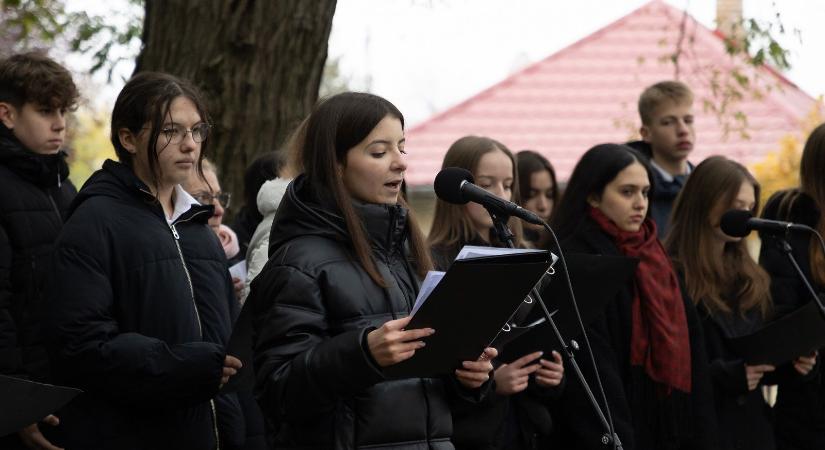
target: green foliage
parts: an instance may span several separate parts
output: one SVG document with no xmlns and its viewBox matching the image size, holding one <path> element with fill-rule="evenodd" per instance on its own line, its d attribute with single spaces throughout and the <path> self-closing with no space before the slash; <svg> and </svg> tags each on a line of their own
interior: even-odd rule
<svg viewBox="0 0 825 450">
<path fill-rule="evenodd" d="M 65 0 L 1 0 L 2 4 L 0 11 L 0 39 L 12 43 L 8 47 L 11 52 L 25 51 L 32 48 L 50 46 L 54 44 L 65 44 L 70 51 L 90 54 L 92 58 L 91 72 L 106 71 L 110 81 L 115 68 L 120 62 L 134 59 L 134 54 L 119 55 L 114 51 L 117 46 L 125 47 L 140 41 L 142 30 L 144 0 L 128 0 L 130 7 L 115 12 L 119 17 L 104 17 L 97 15 L 91 15 L 84 11 L 78 12 L 65 12 Z M 121 22 L 125 22 L 126 26 L 116 26 Z"/>
<path fill-rule="evenodd" d="M 747 115 L 740 109 L 739 103 L 748 99 L 763 99 L 766 92 L 783 87 L 772 77 L 766 77 L 760 68 L 767 65 L 781 72 L 790 69 L 789 51 L 780 44 L 779 39 L 788 35 L 779 13 L 775 13 L 774 18 L 769 21 L 758 20 L 753 18 L 743 19 L 734 24 L 733 32 L 723 37 L 725 49 L 731 59 L 725 63 L 732 63 L 732 67 L 727 64 L 690 67 L 693 77 L 705 83 L 711 89 L 711 95 L 707 98 L 699 99 L 705 111 L 713 113 L 722 127 L 724 134 L 736 133 L 744 139 L 749 139 Z M 666 58 L 674 67 L 674 78 L 680 80 L 682 56 L 686 54 L 686 46 L 691 47 L 694 40 L 687 35 L 685 21 L 688 11 L 685 11 L 678 39 L 672 52 Z M 798 40 L 800 35 L 798 30 L 792 31 Z"/>
</svg>

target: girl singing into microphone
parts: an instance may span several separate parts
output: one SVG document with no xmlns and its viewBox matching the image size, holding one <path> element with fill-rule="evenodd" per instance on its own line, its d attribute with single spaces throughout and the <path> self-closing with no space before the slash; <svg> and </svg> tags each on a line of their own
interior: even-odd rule
<svg viewBox="0 0 825 450">
<path fill-rule="evenodd" d="M 723 449 L 776 449 L 770 407 L 765 401 L 760 386 L 775 383 L 779 375 L 794 372 L 786 370 L 775 372 L 773 365 L 747 364 L 728 344 L 728 338 L 749 334 L 757 330 L 772 312 L 769 275 L 751 258 L 744 239 L 728 236 L 720 230 L 720 218 L 727 210 L 740 209 L 754 212 L 758 211 L 759 185 L 743 165 L 721 156 L 715 156 L 707 159 L 696 167 L 676 200 L 671 219 L 671 227 L 666 240 L 666 246 L 690 296 L 696 305 L 702 322 Z M 807 374 L 813 365 L 814 357 L 798 358 L 796 366 L 800 373 Z"/>
<path fill-rule="evenodd" d="M 800 164 L 800 187 L 777 192 L 768 200 L 763 212 L 763 218 L 792 222 L 807 225 L 825 235 L 825 179 L 822 175 L 825 170 L 825 124 L 821 124 L 811 133 L 806 142 Z M 820 374 L 810 383 L 780 383 L 775 407 L 777 446 L 781 449 L 825 449 L 825 378 Z M 812 300 L 810 294 L 780 246 L 780 242 L 772 236 L 763 233 L 760 262 L 770 275 L 777 317 L 797 309 Z M 803 234 L 792 234 L 789 238 L 793 253 L 804 274 L 821 298 L 825 292 L 825 256 L 816 237 Z M 808 368 L 797 366 L 797 370 Z"/>
<path fill-rule="evenodd" d="M 296 142 L 303 172 L 289 184 L 273 221 L 269 247 L 269 260 L 253 283 L 246 306 L 254 311 L 254 361 L 258 402 L 276 430 L 273 440 L 278 448 L 451 450 L 451 415 L 447 403 L 447 391 L 470 401 L 481 398 L 492 367 L 493 349 L 485 351 L 485 359 L 466 361 L 451 377 L 388 379 L 383 369 L 410 358 L 426 344 L 426 338 L 439 330 L 406 328 L 421 278 L 431 266 L 429 251 L 414 216 L 399 193 L 407 166 L 403 116 L 392 103 L 376 95 L 344 92 L 324 100 L 314 108 Z"/>
<path fill-rule="evenodd" d="M 546 404 L 558 394 L 563 378 L 563 367 L 560 355 L 555 351 L 545 359 L 540 352 L 525 355 L 509 364 L 498 364 L 494 373 L 495 391 L 483 405 L 454 402 L 453 406 L 456 447 L 461 449 L 536 448 L 548 437 L 552 429 L 552 422 Z M 496 234 L 490 214 L 480 205 L 472 202 L 465 205 L 455 205 L 439 199 L 436 203 L 434 219 L 429 238 L 437 270 L 446 270 L 464 245 L 505 247 Z M 466 136 L 453 143 L 445 155 L 442 167 L 458 167 L 470 171 L 477 185 L 497 196 L 509 201 L 518 201 L 518 176 L 514 157 L 508 148 L 501 143 L 486 137 Z M 512 217 L 507 223 L 514 235 L 514 245 L 525 248 L 520 220 Z"/>
<path fill-rule="evenodd" d="M 578 253 L 608 256 L 623 256 L 639 260 L 634 275 L 607 304 L 601 314 L 586 327 L 601 382 L 597 380 L 588 361 L 580 366 L 601 404 L 597 386 L 603 385 L 608 407 L 604 413 L 610 415 L 625 450 L 698 449 L 714 448 L 714 428 L 712 399 L 700 324 L 694 307 L 681 290 L 673 267 L 657 237 L 656 226 L 649 216 L 649 195 L 652 183 L 651 169 L 638 151 L 622 145 L 604 144 L 590 148 L 577 164 L 551 222 L 562 243 L 565 254 Z M 579 383 L 569 383 L 559 403 L 560 434 L 556 437 L 563 448 L 604 449 L 602 427 Z"/>
</svg>

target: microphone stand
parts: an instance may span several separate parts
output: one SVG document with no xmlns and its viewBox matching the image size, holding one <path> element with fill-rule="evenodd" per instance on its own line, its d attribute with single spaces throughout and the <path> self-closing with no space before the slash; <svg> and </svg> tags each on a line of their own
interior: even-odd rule
<svg viewBox="0 0 825 450">
<path fill-rule="evenodd" d="M 823 319 L 825 319 L 825 306 L 808 279 L 807 278 L 793 255 L 793 249 L 789 241 L 790 228 L 783 237 L 778 237 L 778 245 L 783 253 L 787 256 L 792 265 L 816 304 Z M 816 233 L 814 230 L 809 230 L 812 231 Z M 821 236 L 820 238 L 820 244 L 821 242 Z"/>
<path fill-rule="evenodd" d="M 612 422 L 608 420 L 596 399 L 575 358 L 574 350 L 578 350 L 579 346 L 575 341 L 571 341 L 571 345 L 567 345 L 566 341 L 560 332 L 551 315 L 537 288 L 533 287 L 529 296 L 537 300 L 547 321 L 550 325 L 568 361 L 585 392 L 604 429 L 600 442 L 604 445 L 612 445 L 614 449 L 622 450 L 621 440 L 614 430 Z M 514 236 L 507 225 L 509 217 L 500 215 L 488 209 L 494 225 L 494 229 L 498 239 L 510 248 L 515 248 L 513 240 Z"/>
</svg>

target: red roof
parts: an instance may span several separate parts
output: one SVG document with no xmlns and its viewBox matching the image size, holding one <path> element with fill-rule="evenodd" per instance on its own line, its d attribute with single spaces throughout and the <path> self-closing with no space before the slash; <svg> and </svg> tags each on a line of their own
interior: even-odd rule
<svg viewBox="0 0 825 450">
<path fill-rule="evenodd" d="M 623 142 L 636 137 L 639 122 L 636 104 L 642 90 L 653 83 L 675 77 L 675 67 L 669 58 L 675 49 L 684 12 L 658 0 L 654 0 L 626 16 L 556 53 L 516 73 L 497 84 L 408 130 L 407 134 L 408 158 L 407 182 L 413 187 L 431 185 L 447 149 L 456 139 L 469 134 L 487 136 L 501 141 L 512 150 L 533 149 L 545 155 L 555 167 L 560 179 L 566 180 L 581 155 L 596 143 Z M 691 86 L 695 94 L 696 146 L 690 160 L 697 162 L 712 154 L 724 154 L 748 165 L 762 159 L 767 152 L 776 150 L 781 136 L 800 131 L 800 121 L 814 109 L 816 101 L 774 70 L 764 66 L 757 70 L 733 59 L 726 53 L 722 36 L 687 16 L 679 79 Z M 732 106 L 733 111 L 742 111 L 746 117 L 748 140 L 735 130 L 726 135 L 716 113 L 705 111 L 704 102 L 718 103 L 711 91 L 713 72 L 727 74 L 736 68 L 757 82 L 764 94 L 759 99 L 752 94 Z M 737 125 L 729 118 L 728 125 Z"/>
</svg>

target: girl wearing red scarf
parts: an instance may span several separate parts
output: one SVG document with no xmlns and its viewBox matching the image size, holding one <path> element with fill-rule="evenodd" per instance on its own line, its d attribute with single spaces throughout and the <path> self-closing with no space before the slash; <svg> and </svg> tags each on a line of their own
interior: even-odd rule
<svg viewBox="0 0 825 450">
<path fill-rule="evenodd" d="M 651 170 L 640 153 L 624 145 L 602 144 L 590 149 L 575 167 L 561 201 L 551 220 L 566 252 L 630 257 L 639 261 L 635 275 L 606 306 L 602 314 L 586 327 L 615 428 L 625 450 L 640 449 L 700 449 L 715 448 L 715 423 L 706 357 L 704 353 L 701 326 L 692 304 L 681 289 L 673 267 L 657 237 L 656 225 L 649 217 L 649 196 L 651 188 Z M 565 414 L 558 414 L 565 423 L 560 438 L 564 447 L 602 449 L 602 428 L 578 383 L 570 383 L 560 405 Z M 598 383 L 587 358 L 580 352 L 581 365 L 587 381 L 597 392 Z"/>
</svg>

